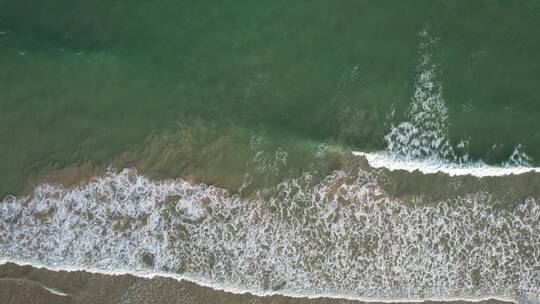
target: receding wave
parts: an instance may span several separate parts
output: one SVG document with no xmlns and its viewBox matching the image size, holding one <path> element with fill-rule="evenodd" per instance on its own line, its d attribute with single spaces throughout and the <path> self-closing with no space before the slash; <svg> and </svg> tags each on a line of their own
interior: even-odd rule
<svg viewBox="0 0 540 304">
<path fill-rule="evenodd" d="M 487 193 L 468 194 L 455 199 L 417 206 L 409 205 L 386 194 L 380 187 L 376 173 L 360 170 L 353 175 L 338 170 L 318 181 L 309 174 L 286 180 L 271 191 L 263 191 L 250 198 L 243 198 L 216 187 L 180 180 L 152 181 L 128 169 L 118 173 L 112 172 L 78 187 L 38 186 L 30 196 L 8 197 L 0 204 L 0 259 L 63 269 L 91 269 L 104 272 L 125 271 L 139 275 L 168 274 L 219 288 L 248 291 L 260 294 L 275 292 L 290 295 L 333 295 L 345 298 L 410 301 L 424 299 L 471 299 L 488 298 L 537 300 L 540 296 L 538 268 L 540 264 L 540 205 L 532 197 L 505 208 Z"/>
</svg>

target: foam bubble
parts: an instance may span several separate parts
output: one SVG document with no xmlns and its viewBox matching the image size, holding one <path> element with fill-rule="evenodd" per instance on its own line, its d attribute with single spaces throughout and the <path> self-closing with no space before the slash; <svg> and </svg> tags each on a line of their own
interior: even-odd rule
<svg viewBox="0 0 540 304">
<path fill-rule="evenodd" d="M 425 29 L 420 34 L 419 60 L 418 61 L 415 88 L 411 103 L 406 114 L 407 120 L 395 126 L 391 125 L 390 132 L 384 138 L 388 152 L 407 159 L 422 159 L 431 158 L 450 159 L 454 161 L 462 161 L 456 155 L 454 148 L 450 143 L 448 137 L 448 112 L 443 95 L 443 86 L 437 79 L 439 72 L 431 54 L 436 46 L 438 39 L 431 37 Z"/>
<path fill-rule="evenodd" d="M 43 265 L 114 271 L 125 269 L 137 273 L 170 273 L 217 286 L 231 286 L 243 290 L 307 295 L 330 294 L 367 299 L 398 299 L 405 300 L 457 298 L 468 299 L 489 297 L 539 299 L 540 278 L 534 269 L 540 264 L 540 206 L 533 198 L 520 202 L 512 209 L 495 209 L 492 198 L 486 193 L 473 194 L 423 207 L 408 206 L 384 193 L 373 174 L 365 171 L 350 175 L 337 171 L 316 183 L 307 175 L 282 182 L 270 198 L 244 199 L 212 186 L 192 184 L 182 180 L 152 181 L 127 170 L 118 173 L 111 172 L 86 185 L 70 188 L 40 185 L 30 197 L 7 197 L 0 205 L 0 258 Z"/>
<path fill-rule="evenodd" d="M 410 104 L 407 110 L 405 120 L 396 125 L 393 123 L 394 109 L 387 117 L 387 124 L 391 130 L 383 137 L 386 145 L 385 156 L 387 163 L 392 157 L 407 163 L 407 167 L 414 163 L 418 169 L 431 171 L 433 167 L 442 166 L 446 167 L 446 171 L 457 167 L 457 171 L 452 169 L 452 172 L 461 172 L 463 168 L 470 167 L 475 172 L 485 172 L 486 167 L 482 160 L 471 160 L 468 151 L 469 139 L 463 139 L 456 145 L 451 144 L 448 133 L 449 125 L 448 109 L 444 100 L 443 85 L 438 79 L 441 72 L 433 57 L 437 46 L 438 39 L 431 36 L 426 28 L 420 34 L 419 58 L 416 69 L 415 90 Z M 525 153 L 522 145 L 517 145 L 514 151 L 502 166 L 507 167 L 529 167 L 533 159 Z M 376 157 L 381 158 L 381 152 Z"/>
<path fill-rule="evenodd" d="M 488 165 L 480 161 L 458 164 L 442 160 L 438 158 L 422 159 L 404 159 L 391 153 L 385 152 L 373 152 L 369 153 L 365 152 L 353 151 L 352 154 L 366 158 L 370 166 L 376 168 L 384 168 L 391 171 L 400 170 L 404 170 L 408 172 L 418 171 L 424 174 L 431 174 L 441 172 L 453 176 L 471 175 L 478 177 L 495 176 L 518 175 L 533 172 L 540 173 L 540 167 L 531 167 L 512 163 L 512 165 L 498 166 Z"/>
</svg>

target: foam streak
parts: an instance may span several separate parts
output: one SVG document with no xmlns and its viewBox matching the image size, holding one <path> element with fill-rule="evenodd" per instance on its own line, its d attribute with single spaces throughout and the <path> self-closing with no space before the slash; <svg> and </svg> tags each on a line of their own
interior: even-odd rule
<svg viewBox="0 0 540 304">
<path fill-rule="evenodd" d="M 423 160 L 405 159 L 384 151 L 378 152 L 364 152 L 354 151 L 352 154 L 366 158 L 371 167 L 378 168 L 385 168 L 391 171 L 400 170 L 404 170 L 410 172 L 418 171 L 424 174 L 431 174 L 441 172 L 453 176 L 471 175 L 478 177 L 497 176 L 516 175 L 534 172 L 535 173 L 540 173 L 540 167 L 516 166 L 493 166 L 480 162 L 466 164 L 457 164 L 444 161 L 440 159 L 427 159 Z"/>
<path fill-rule="evenodd" d="M 270 197 L 246 200 L 215 187 L 178 180 L 152 181 L 129 170 L 118 173 L 112 172 L 83 186 L 66 188 L 44 185 L 37 188 L 31 197 L 9 197 L 0 204 L 0 259 L 54 267 L 104 271 L 126 270 L 138 274 L 173 273 L 197 282 L 209 282 L 210 286 L 226 286 L 263 293 L 274 291 L 284 294 L 315 295 L 335 293 L 340 296 L 365 299 L 416 300 L 420 299 L 483 298 L 487 295 L 503 298 L 539 298 L 540 279 L 535 269 L 540 263 L 540 205 L 532 198 L 519 203 L 511 210 L 496 209 L 493 199 L 486 193 L 473 194 L 423 207 L 412 207 L 385 194 L 372 174 L 364 170 L 352 175 L 337 171 L 316 183 L 309 174 L 282 182 Z"/>
</svg>

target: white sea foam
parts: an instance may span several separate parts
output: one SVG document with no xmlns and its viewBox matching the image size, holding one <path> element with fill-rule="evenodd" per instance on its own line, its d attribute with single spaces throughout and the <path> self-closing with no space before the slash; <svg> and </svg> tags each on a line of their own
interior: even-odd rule
<svg viewBox="0 0 540 304">
<path fill-rule="evenodd" d="M 277 293 L 302 296 L 326 296 L 395 301 L 412 301 L 422 299 L 478 299 L 489 298 L 538 300 L 540 280 L 535 268 L 540 264 L 540 205 L 533 199 L 528 199 L 509 209 L 496 209 L 494 200 L 486 193 L 472 194 L 422 207 L 409 206 L 385 194 L 373 174 L 363 171 L 350 175 L 337 171 L 315 184 L 309 175 L 284 181 L 270 198 L 243 199 L 220 189 L 202 184 L 191 184 L 182 180 L 153 181 L 126 170 L 119 173 L 111 172 L 85 185 L 69 188 L 44 185 L 37 187 L 32 195 L 27 197 L 8 197 L 0 205 L 0 259 L 59 269 L 80 269 L 101 272 L 125 272 L 150 276 L 157 274 L 183 278 L 216 288 L 260 294 Z"/>
<path fill-rule="evenodd" d="M 56 294 L 54 295 L 64 296 L 68 296 L 68 294 L 62 292 L 56 289 L 45 286 L 42 285 L 43 288 L 51 293 Z"/>
<path fill-rule="evenodd" d="M 385 168 L 391 171 L 400 170 L 404 170 L 410 172 L 418 171 L 424 174 L 443 173 L 453 176 L 457 176 L 470 175 L 478 177 L 517 175 L 534 172 L 540 173 L 540 167 L 518 166 L 519 165 L 509 166 L 496 166 L 488 165 L 482 162 L 478 162 L 463 164 L 459 164 L 453 163 L 436 158 L 419 160 L 417 159 L 407 159 L 385 151 L 375 152 L 363 152 L 353 151 L 354 155 L 365 157 L 371 167 L 378 168 Z"/>
<path fill-rule="evenodd" d="M 453 175 L 468 175 L 483 176 L 517 174 L 532 171 L 538 171 L 540 168 L 529 168 L 532 158 L 526 154 L 522 145 L 517 145 L 507 161 L 503 163 L 500 167 L 487 165 L 480 160 L 472 160 L 468 153 L 468 147 L 469 139 L 463 139 L 456 145 L 451 144 L 448 131 L 450 126 L 447 107 L 444 99 L 443 85 L 438 79 L 441 73 L 440 69 L 433 58 L 436 51 L 438 39 L 431 36 L 425 28 L 420 34 L 419 58 L 416 70 L 415 90 L 411 102 L 406 113 L 406 119 L 397 125 L 393 123 L 394 109 L 387 118 L 387 124 L 390 129 L 384 138 L 386 146 L 385 152 L 369 153 L 356 152 L 355 154 L 365 156 L 374 167 L 386 167 L 390 169 L 399 169 L 411 171 L 418 170 L 425 173 L 443 172 Z"/>
<path fill-rule="evenodd" d="M 493 298 L 540 302 L 540 277 L 537 269 L 540 264 L 540 204 L 532 198 L 516 203 L 513 208 L 497 209 L 496 201 L 487 193 L 470 194 L 451 200 L 413 207 L 387 195 L 379 185 L 376 176 L 366 170 L 350 176 L 338 170 L 317 183 L 309 174 L 284 181 L 262 198 L 244 199 L 215 187 L 178 180 L 153 181 L 128 170 L 119 173 L 110 172 L 94 181 L 72 188 L 44 185 L 37 187 L 32 195 L 24 197 L 8 197 L 0 203 L 0 259 L 58 270 L 80 270 L 111 274 L 128 273 L 149 278 L 157 275 L 189 280 L 205 286 L 235 292 L 250 292 L 258 295 L 281 294 L 292 296 L 351 298 L 365 301 L 478 300 Z M 436 82 L 437 71 L 428 50 L 436 41 L 423 32 L 417 85 L 407 121 L 393 127 L 385 139 L 389 149 L 383 153 L 354 153 L 364 156 L 372 166 L 432 173 L 441 171 L 453 175 L 471 174 L 478 176 L 517 174 L 539 169 L 523 167 L 530 160 L 519 146 L 506 167 L 491 167 L 479 162 L 472 164 L 462 152 L 457 158 L 457 149 L 466 150 L 466 142 L 452 148 L 447 138 L 447 113 L 442 94 L 442 86 Z M 287 160 L 287 153 L 281 149 L 273 153 L 259 152 L 251 160 L 260 175 L 276 175 Z M 316 157 L 325 153 L 326 147 L 313 152 Z"/>
<path fill-rule="evenodd" d="M 10 263 L 22 266 L 30 266 L 56 272 L 64 271 L 65 272 L 83 272 L 95 274 L 100 274 L 112 276 L 130 275 L 150 279 L 159 277 L 170 278 L 180 281 L 186 281 L 215 290 L 227 292 L 235 294 L 250 294 L 261 297 L 277 295 L 281 295 L 293 298 L 305 298 L 314 299 L 323 298 L 353 300 L 364 302 L 387 303 L 412 303 L 432 301 L 442 301 L 446 302 L 455 301 L 480 302 L 490 300 L 495 300 L 518 303 L 514 298 L 486 295 L 482 297 L 452 298 L 436 298 L 408 299 L 370 298 L 366 298 L 355 296 L 335 294 L 336 293 L 304 294 L 274 291 L 265 291 L 245 289 L 241 289 L 237 287 L 203 280 L 198 280 L 178 274 L 168 272 L 154 271 L 144 271 L 124 270 L 118 269 L 114 271 L 108 271 L 103 269 L 60 266 L 49 266 L 41 264 L 30 263 L 12 260 L 0 260 L 0 265 Z M 64 296 L 70 296 L 67 294 L 47 287 L 43 287 L 53 293 Z"/>
<path fill-rule="evenodd" d="M 433 158 L 446 159 L 461 163 L 468 156 L 458 157 L 448 138 L 448 111 L 444 100 L 442 83 L 437 81 L 439 70 L 433 59 L 433 53 L 438 39 L 431 37 L 425 29 L 420 35 L 419 59 L 417 65 L 417 74 L 415 82 L 415 90 L 409 107 L 406 114 L 407 120 L 395 125 L 390 121 L 390 132 L 384 138 L 388 152 L 409 159 L 420 159 Z"/>
</svg>

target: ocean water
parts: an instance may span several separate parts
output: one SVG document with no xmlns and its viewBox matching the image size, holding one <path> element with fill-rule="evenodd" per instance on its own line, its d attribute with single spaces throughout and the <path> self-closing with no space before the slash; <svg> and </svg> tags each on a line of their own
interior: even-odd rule
<svg viewBox="0 0 540 304">
<path fill-rule="evenodd" d="M 246 291 L 260 295 L 275 293 L 291 296 L 326 296 L 367 300 L 404 301 L 496 298 L 533 304 L 540 301 L 540 136 L 539 51 L 540 5 L 535 1 L 512 2 L 502 1 L 341 1 L 203 2 L 164 1 L 153 3 L 138 1 L 0 1 L 0 197 L 0 260 L 58 269 L 79 269 L 105 273 L 131 273 L 139 276 L 166 275 L 233 292 Z"/>
<path fill-rule="evenodd" d="M 47 167 L 59 168 L 86 160 L 106 168 L 120 152 L 143 141 L 153 130 L 172 129 L 178 123 L 201 126 L 198 136 L 214 142 L 211 132 L 243 134 L 236 144 L 238 154 L 247 150 L 251 134 L 264 135 L 278 147 L 293 149 L 296 142 L 318 144 L 326 141 L 361 151 L 377 151 L 386 148 L 385 136 L 391 126 L 407 120 L 407 109 L 414 99 L 421 57 L 428 56 L 436 68 L 431 72 L 445 106 L 449 143 L 455 147 L 464 140 L 471 158 L 493 164 L 505 163 L 517 146 L 529 156 L 531 164 L 538 164 L 540 141 L 537 123 L 540 111 L 536 86 L 539 79 L 537 27 L 539 8 L 536 1 L 513 3 L 494 1 L 416 1 L 412 3 L 396 3 L 392 1 L 345 1 L 336 3 L 293 1 L 275 1 L 263 4 L 244 1 L 236 4 L 203 2 L 196 4 L 179 1 L 164 1 L 157 5 L 142 1 L 54 2 L 5 0 L 0 2 L 0 116 L 2 171 L 0 192 L 14 194 L 22 190 L 28 179 Z M 434 41 L 428 50 L 421 50 L 426 38 L 421 35 L 425 30 Z M 193 174 L 193 170 L 185 169 L 181 174 Z M 389 124 L 388 115 L 392 113 L 396 114 Z"/>
<path fill-rule="evenodd" d="M 507 209 L 499 206 L 496 199 L 486 193 L 468 194 L 430 206 L 408 206 L 390 197 L 382 190 L 375 173 L 362 170 L 354 174 L 337 171 L 316 183 L 309 174 L 282 182 L 273 196 L 244 199 L 215 187 L 178 180 L 154 182 L 127 170 L 119 173 L 109 173 L 93 182 L 77 188 L 65 189 L 52 186 L 39 186 L 31 197 L 16 198 L 8 197 L 2 204 L 0 255 L 9 261 L 106 272 L 123 271 L 143 275 L 150 273 L 167 273 L 218 287 L 262 293 L 271 291 L 295 295 L 339 295 L 343 297 L 373 300 L 469 299 L 486 298 L 539 300 L 538 262 L 540 258 L 540 204 L 531 197 Z"/>
</svg>

